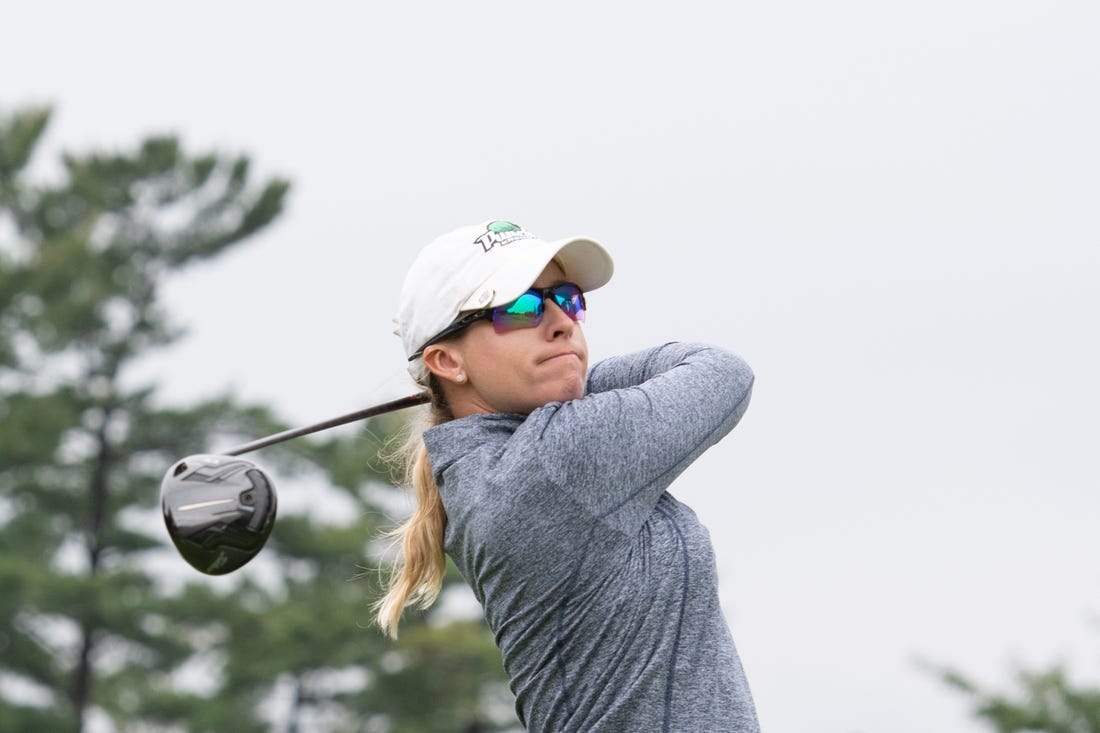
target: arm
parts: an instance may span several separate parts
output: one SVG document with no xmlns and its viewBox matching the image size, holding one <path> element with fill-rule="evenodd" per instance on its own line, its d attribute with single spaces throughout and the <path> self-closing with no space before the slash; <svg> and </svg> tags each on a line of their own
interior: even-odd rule
<svg viewBox="0 0 1100 733">
<path fill-rule="evenodd" d="M 665 489 L 696 458 L 735 426 L 747 408 L 754 378 L 748 364 L 727 351 L 706 345 L 674 343 L 626 356 L 603 360 L 590 371 L 587 396 L 579 400 L 546 406 L 540 441 L 542 460 L 547 471 L 573 499 L 610 524 L 628 532 L 644 521 Z"/>
</svg>

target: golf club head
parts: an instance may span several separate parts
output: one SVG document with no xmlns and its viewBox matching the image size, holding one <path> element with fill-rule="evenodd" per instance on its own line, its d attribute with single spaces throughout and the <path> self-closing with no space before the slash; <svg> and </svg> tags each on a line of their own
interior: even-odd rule
<svg viewBox="0 0 1100 733">
<path fill-rule="evenodd" d="M 243 566 L 261 550 L 270 534 L 276 514 L 277 500 L 273 483 L 253 462 L 238 457 L 200 454 L 180 459 L 168 470 L 161 484 L 161 504 L 168 533 L 183 558 L 200 572 L 211 575 L 227 574 Z"/>
</svg>

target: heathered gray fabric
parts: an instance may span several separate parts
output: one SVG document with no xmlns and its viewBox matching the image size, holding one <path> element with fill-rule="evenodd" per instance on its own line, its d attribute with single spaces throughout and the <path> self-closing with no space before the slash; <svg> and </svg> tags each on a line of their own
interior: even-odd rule
<svg viewBox="0 0 1100 733">
<path fill-rule="evenodd" d="M 448 518 L 444 545 L 482 605 L 510 677 L 519 716 L 530 732 L 645 733 L 653 730 L 686 733 L 756 732 L 759 728 L 750 692 L 718 599 L 715 563 L 709 535 L 692 510 L 665 491 L 676 476 L 735 426 L 748 405 L 754 375 L 741 359 L 723 350 L 699 344 L 670 344 L 602 362 L 591 369 L 584 398 L 564 403 L 550 403 L 528 415 L 480 413 L 429 429 L 424 436 Z"/>
</svg>

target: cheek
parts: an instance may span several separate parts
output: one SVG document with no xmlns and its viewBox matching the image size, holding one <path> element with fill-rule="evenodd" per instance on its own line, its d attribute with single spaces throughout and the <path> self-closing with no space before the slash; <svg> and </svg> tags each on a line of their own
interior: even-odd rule
<svg viewBox="0 0 1100 733">
<path fill-rule="evenodd" d="M 582 326 L 579 322 L 575 327 L 576 331 L 574 337 L 574 341 L 581 349 L 583 355 L 582 364 L 583 370 L 587 373 L 588 361 L 588 351 L 586 339 Z"/>
<path fill-rule="evenodd" d="M 510 338 L 511 334 L 496 334 L 490 324 L 482 322 L 471 328 L 462 343 L 462 359 L 471 379 L 476 384 L 508 382 L 518 378 L 521 371 L 520 366 L 523 350 Z"/>
</svg>

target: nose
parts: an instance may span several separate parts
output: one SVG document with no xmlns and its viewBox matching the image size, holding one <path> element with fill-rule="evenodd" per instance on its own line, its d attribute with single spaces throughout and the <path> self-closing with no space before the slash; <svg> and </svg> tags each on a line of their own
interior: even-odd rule
<svg viewBox="0 0 1100 733">
<path fill-rule="evenodd" d="M 562 337 L 570 338 L 576 323 L 552 297 L 548 296 L 544 300 L 544 312 L 542 326 L 547 329 L 547 336 L 551 339 Z"/>
</svg>

